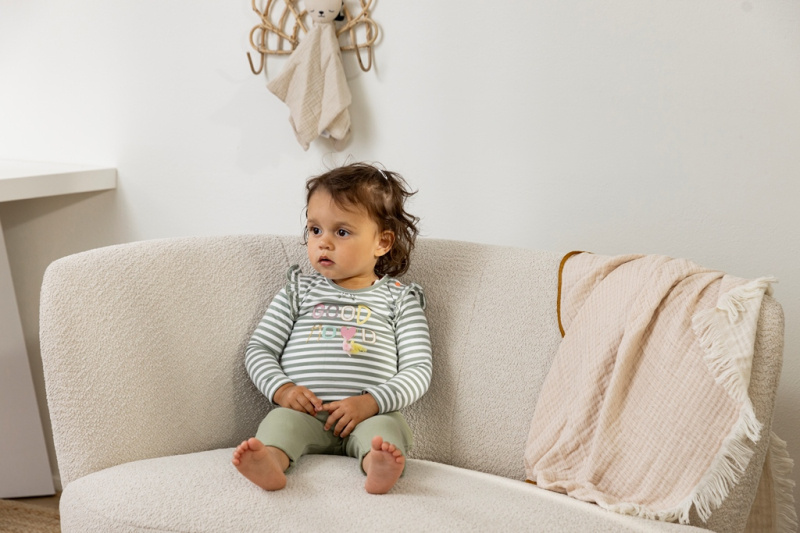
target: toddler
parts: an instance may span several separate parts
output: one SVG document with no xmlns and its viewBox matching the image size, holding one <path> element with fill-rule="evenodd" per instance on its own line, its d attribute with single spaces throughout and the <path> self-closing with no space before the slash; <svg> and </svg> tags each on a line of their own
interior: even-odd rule
<svg viewBox="0 0 800 533">
<path fill-rule="evenodd" d="M 346 455 L 359 459 L 362 471 L 366 474 L 365 489 L 372 494 L 386 494 L 404 471 L 406 455 L 412 444 L 412 434 L 399 410 L 419 399 L 428 389 L 432 370 L 431 347 L 421 287 L 394 279 L 407 271 L 417 232 L 418 219 L 405 211 L 404 202 L 411 194 L 401 176 L 361 162 L 332 170 L 307 182 L 305 239 L 309 261 L 316 272 L 305 276 L 296 265 L 289 269 L 287 285 L 273 298 L 247 346 L 244 363 L 254 384 L 275 406 L 260 425 L 255 436 L 239 444 L 231 461 L 246 478 L 266 490 L 280 490 L 286 485 L 285 471 L 303 455 L 320 453 Z"/>
</svg>

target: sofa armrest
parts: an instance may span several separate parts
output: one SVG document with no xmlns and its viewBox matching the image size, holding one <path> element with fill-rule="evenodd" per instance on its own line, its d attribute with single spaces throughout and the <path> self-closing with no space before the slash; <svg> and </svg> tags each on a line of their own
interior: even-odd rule
<svg viewBox="0 0 800 533">
<path fill-rule="evenodd" d="M 288 265 L 304 255 L 298 238 L 266 236 L 236 236 L 148 241 L 99 249 L 59 259 L 48 268 L 43 281 L 40 319 L 42 358 L 56 451 L 63 485 L 92 472 L 129 461 L 231 446 L 250 435 L 270 406 L 250 382 L 243 366 L 244 347 L 271 297 L 284 282 Z"/>
</svg>

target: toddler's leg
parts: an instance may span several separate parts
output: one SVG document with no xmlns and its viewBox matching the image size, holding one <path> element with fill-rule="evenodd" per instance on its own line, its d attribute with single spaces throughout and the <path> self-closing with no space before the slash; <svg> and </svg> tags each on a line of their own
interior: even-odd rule
<svg viewBox="0 0 800 533">
<path fill-rule="evenodd" d="M 239 445 L 234 452 L 232 462 L 242 475 L 263 489 L 271 491 L 283 489 L 286 484 L 286 477 L 284 473 L 290 463 L 288 456 L 278 448 L 265 446 L 261 441 L 255 438 L 250 438 Z"/>
<path fill-rule="evenodd" d="M 362 466 L 367 475 L 365 490 L 372 494 L 385 494 L 390 491 L 402 474 L 405 464 L 405 456 L 395 445 L 384 441 L 381 436 L 375 436 L 372 441 L 370 451 L 363 457 Z"/>
<path fill-rule="evenodd" d="M 394 412 L 372 417 L 359 424 L 348 439 L 348 455 L 361 458 L 361 466 L 367 477 L 365 484 L 366 491 L 373 494 L 384 494 L 390 491 L 400 477 L 405 467 L 405 455 L 413 443 L 413 438 L 409 427 L 400 413 Z"/>
<path fill-rule="evenodd" d="M 315 453 L 326 448 L 329 440 L 335 439 L 330 432 L 324 432 L 324 423 L 319 419 L 304 413 L 285 408 L 279 407 L 269 412 L 260 425 L 255 437 L 242 442 L 234 453 L 232 462 L 242 474 L 254 483 L 266 490 L 280 490 L 286 485 L 286 477 L 284 473 L 296 460 L 306 453 Z"/>
</svg>

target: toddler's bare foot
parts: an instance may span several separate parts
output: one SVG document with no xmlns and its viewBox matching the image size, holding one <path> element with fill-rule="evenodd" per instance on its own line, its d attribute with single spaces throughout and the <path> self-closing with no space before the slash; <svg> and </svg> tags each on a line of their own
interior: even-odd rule
<svg viewBox="0 0 800 533">
<path fill-rule="evenodd" d="M 368 493 L 375 494 L 385 494 L 393 487 L 403 471 L 405 463 L 405 458 L 400 450 L 395 445 L 383 441 L 382 437 L 376 435 L 371 442 L 371 449 L 364 458 L 363 466 L 367 476 L 365 488 Z"/>
<path fill-rule="evenodd" d="M 232 462 L 242 475 L 263 489 L 270 491 L 280 490 L 286 486 L 286 477 L 284 473 L 289 464 L 289 460 L 285 453 L 275 447 L 266 447 L 262 442 L 255 438 L 251 438 L 242 442 L 236 449 L 233 454 Z"/>
</svg>

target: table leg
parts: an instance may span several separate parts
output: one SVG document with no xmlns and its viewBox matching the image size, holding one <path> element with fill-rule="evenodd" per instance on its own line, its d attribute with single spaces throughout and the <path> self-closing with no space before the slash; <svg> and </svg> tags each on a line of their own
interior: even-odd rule
<svg viewBox="0 0 800 533">
<path fill-rule="evenodd" d="M 0 224 L 0 498 L 5 498 L 50 495 L 55 492 L 28 358 L 2 229 Z"/>
</svg>

